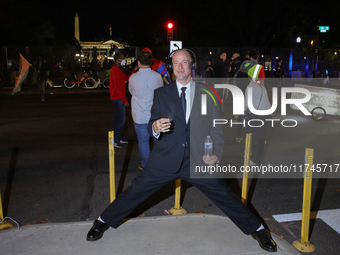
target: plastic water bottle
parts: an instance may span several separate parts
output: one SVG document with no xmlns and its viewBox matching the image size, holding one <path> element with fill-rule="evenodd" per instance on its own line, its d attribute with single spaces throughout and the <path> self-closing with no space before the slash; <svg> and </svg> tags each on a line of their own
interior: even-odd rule
<svg viewBox="0 0 340 255">
<path fill-rule="evenodd" d="M 210 157 L 212 156 L 213 144 L 212 140 L 210 136 L 207 136 L 207 137 L 204 144 L 204 156 L 206 157 Z"/>
</svg>

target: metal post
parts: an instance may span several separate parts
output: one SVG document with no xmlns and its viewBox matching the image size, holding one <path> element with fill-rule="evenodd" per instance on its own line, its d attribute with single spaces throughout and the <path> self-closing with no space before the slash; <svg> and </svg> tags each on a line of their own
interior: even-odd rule
<svg viewBox="0 0 340 255">
<path fill-rule="evenodd" d="M 246 136 L 245 148 L 244 159 L 244 169 L 246 170 L 249 166 L 250 159 L 251 145 L 252 133 L 247 133 Z M 242 192 L 241 199 L 244 204 L 247 204 L 248 183 L 248 181 L 249 171 L 244 171 L 243 174 L 242 188 Z"/>
<path fill-rule="evenodd" d="M 116 197 L 115 178 L 115 168 L 114 149 L 114 131 L 109 131 L 109 153 L 109 170 L 110 188 L 110 200 L 111 204 L 115 199 Z"/>
<path fill-rule="evenodd" d="M 2 229 L 11 228 L 14 226 L 6 221 L 2 221 L 4 222 L 0 223 L 0 230 Z M 1 192 L 0 194 L 0 220 L 1 222 L 4 218 L 3 213 L 2 201 L 1 196 Z"/>
<path fill-rule="evenodd" d="M 319 41 L 318 43 L 319 39 L 319 35 L 320 31 L 319 30 L 320 20 L 318 20 L 317 33 L 316 38 L 317 36 L 315 50 L 316 50 L 315 53 L 315 61 L 314 65 L 315 64 L 314 68 L 315 74 L 315 78 L 317 77 L 318 67 L 318 55 Z"/>
<path fill-rule="evenodd" d="M 307 252 L 312 252 L 315 250 L 315 246 L 308 240 L 309 234 L 310 213 L 311 203 L 311 197 L 312 175 L 312 171 L 311 169 L 313 165 L 313 158 L 314 150 L 306 147 L 305 154 L 305 160 L 304 181 L 303 200 L 302 215 L 301 238 L 293 242 L 293 246 L 300 251 Z"/>
<path fill-rule="evenodd" d="M 181 188 L 181 179 L 177 179 L 176 181 L 175 198 L 175 206 L 170 209 L 169 212 L 173 215 L 187 214 L 187 211 L 181 206 L 180 206 Z"/>
<path fill-rule="evenodd" d="M 175 207 L 173 208 L 177 209 L 180 209 L 180 205 L 181 189 L 181 180 L 179 179 L 177 180 L 176 181 L 175 197 Z"/>
</svg>

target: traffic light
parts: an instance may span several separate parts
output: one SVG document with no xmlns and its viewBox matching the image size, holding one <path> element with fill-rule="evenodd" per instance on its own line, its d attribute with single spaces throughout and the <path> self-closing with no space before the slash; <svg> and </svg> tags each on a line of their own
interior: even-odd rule
<svg viewBox="0 0 340 255">
<path fill-rule="evenodd" d="M 174 26 L 173 22 L 168 22 L 166 26 L 167 30 L 167 41 L 169 41 L 173 40 L 173 34 Z"/>
</svg>

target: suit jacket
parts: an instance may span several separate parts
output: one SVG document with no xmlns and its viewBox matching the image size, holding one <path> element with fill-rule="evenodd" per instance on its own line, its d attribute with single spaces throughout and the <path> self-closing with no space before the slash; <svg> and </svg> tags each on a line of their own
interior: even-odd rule
<svg viewBox="0 0 340 255">
<path fill-rule="evenodd" d="M 202 159 L 204 152 L 204 142 L 208 134 L 212 137 L 214 144 L 214 153 L 220 160 L 222 156 L 224 143 L 223 138 L 223 132 L 220 124 L 213 128 L 213 119 L 219 118 L 219 107 L 210 96 L 206 92 L 209 88 L 202 84 L 196 83 L 191 80 L 190 85 L 190 118 L 187 124 L 182 108 L 176 83 L 175 82 L 155 90 L 153 105 L 151 111 L 151 117 L 148 126 L 148 131 L 152 136 L 152 126 L 155 121 L 161 118 L 172 118 L 172 123 L 170 131 L 166 133 L 160 133 L 159 138 L 155 141 L 153 149 L 147 162 L 145 167 L 173 173 L 180 171 L 183 160 L 190 160 L 190 164 L 194 164 L 205 165 Z M 207 94 L 207 115 L 201 115 L 201 98 L 202 94 Z M 190 150 L 190 159 L 184 158 L 186 148 Z"/>
</svg>

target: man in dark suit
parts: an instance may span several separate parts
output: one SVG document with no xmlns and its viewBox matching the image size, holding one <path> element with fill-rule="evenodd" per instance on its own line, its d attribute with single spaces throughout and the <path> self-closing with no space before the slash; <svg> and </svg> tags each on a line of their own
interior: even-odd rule
<svg viewBox="0 0 340 255">
<path fill-rule="evenodd" d="M 144 169 L 132 183 L 130 187 L 125 190 L 109 205 L 95 222 L 87 235 L 87 241 L 95 241 L 100 239 L 109 226 L 116 228 L 136 207 L 157 190 L 173 180 L 182 179 L 193 184 L 213 201 L 245 234 L 250 234 L 259 241 L 261 247 L 268 251 L 276 251 L 276 244 L 270 237 L 259 221 L 247 208 L 230 190 L 222 179 L 202 178 L 190 178 L 190 171 L 191 159 L 197 164 L 215 165 L 221 159 L 223 151 L 223 133 L 220 127 L 214 128 L 211 119 L 219 116 L 219 109 L 210 97 L 207 101 L 207 114 L 200 118 L 195 118 L 200 114 L 200 99 L 204 90 L 200 89 L 202 85 L 196 85 L 191 78 L 191 57 L 188 51 L 181 49 L 174 53 L 172 60 L 176 82 L 155 90 L 153 105 L 151 111 L 151 118 L 148 125 L 149 133 L 156 138 L 154 147 Z M 214 143 L 214 154 L 210 157 L 204 157 L 203 146 L 207 134 L 211 136 Z M 189 132 L 192 124 L 197 128 L 191 127 L 196 132 Z M 199 146 L 189 145 L 193 143 L 201 144 Z M 190 137 L 195 140 L 190 142 Z"/>
</svg>

